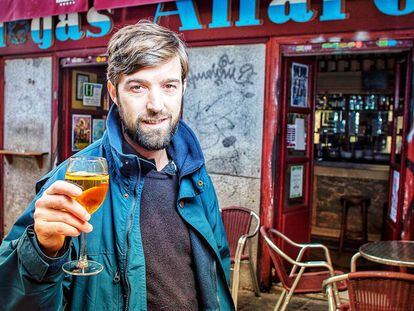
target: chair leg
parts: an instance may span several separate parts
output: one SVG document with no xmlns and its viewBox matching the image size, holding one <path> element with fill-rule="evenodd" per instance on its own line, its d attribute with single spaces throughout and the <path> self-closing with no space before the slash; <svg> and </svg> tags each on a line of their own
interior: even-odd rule
<svg viewBox="0 0 414 311">
<path fill-rule="evenodd" d="M 284 311 L 286 310 L 289 303 L 293 294 L 293 290 L 291 288 L 287 295 L 280 309 L 280 311 Z"/>
<path fill-rule="evenodd" d="M 286 310 L 287 306 L 289 303 L 299 281 L 305 269 L 303 266 L 299 271 L 294 281 L 284 302 L 280 310 L 282 311 Z"/>
<path fill-rule="evenodd" d="M 326 290 L 326 293 L 328 297 L 328 303 L 329 311 L 335 311 L 337 309 L 338 305 L 338 304 L 335 298 L 333 293 L 332 292 L 332 286 L 330 285 L 329 284 Z"/>
<path fill-rule="evenodd" d="M 240 265 L 240 260 L 246 239 L 246 237 L 242 236 L 239 240 L 235 255 L 235 258 L 233 274 L 232 288 L 231 293 L 235 308 L 237 311 L 237 307 L 238 291 L 239 285 Z"/>
<path fill-rule="evenodd" d="M 274 309 L 274 311 L 279 311 L 280 306 L 284 301 L 287 291 L 287 290 L 283 288 L 282 291 L 282 292 L 280 296 Z"/>
<path fill-rule="evenodd" d="M 256 296 L 259 297 L 260 297 L 260 290 L 257 279 L 256 273 L 253 265 L 252 256 L 252 250 L 251 243 L 248 243 L 249 251 L 249 260 L 248 262 L 250 273 L 252 280 Z"/>
<path fill-rule="evenodd" d="M 341 254 L 343 250 L 344 240 L 345 240 L 345 236 L 347 229 L 347 214 L 348 216 L 347 209 L 347 203 L 344 201 L 340 203 L 342 203 L 341 210 L 341 220 L 340 237 L 339 250 L 339 254 Z"/>
<path fill-rule="evenodd" d="M 240 260 L 236 259 L 235 260 L 233 273 L 232 288 L 231 293 L 235 308 L 236 311 L 237 309 L 237 302 L 238 294 L 239 282 L 240 264 Z"/>
</svg>

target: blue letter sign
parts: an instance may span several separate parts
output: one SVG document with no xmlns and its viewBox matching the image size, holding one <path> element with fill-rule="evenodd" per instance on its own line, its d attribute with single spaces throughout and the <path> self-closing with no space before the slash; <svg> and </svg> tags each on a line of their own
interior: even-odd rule
<svg viewBox="0 0 414 311">
<path fill-rule="evenodd" d="M 347 18 L 347 14 L 343 13 L 342 6 L 343 0 L 324 0 L 323 3 L 323 13 L 320 17 L 320 21 L 328 21 L 339 20 L 343 20 Z"/>
<path fill-rule="evenodd" d="M 383 13 L 388 15 L 399 16 L 410 14 L 414 12 L 414 0 L 406 0 L 405 3 L 405 7 L 400 9 L 399 4 L 400 0 L 374 0 L 375 4 L 379 10 Z"/>
<path fill-rule="evenodd" d="M 95 38 L 102 37 L 106 35 L 111 32 L 112 28 L 112 22 L 111 18 L 103 14 L 98 13 L 96 9 L 92 6 L 87 13 L 87 20 L 90 25 L 101 30 L 97 33 L 87 30 L 86 33 L 86 37 L 90 37 Z"/>
<path fill-rule="evenodd" d="M 73 13 L 69 14 L 63 14 L 59 15 L 59 21 L 56 26 L 56 39 L 60 41 L 65 41 L 69 39 L 74 40 L 79 40 L 84 37 L 84 32 L 80 30 L 79 19 L 78 13 Z"/>
<path fill-rule="evenodd" d="M 190 30 L 201 29 L 203 28 L 198 19 L 195 7 L 192 0 L 182 0 L 178 1 L 175 1 L 177 7 L 177 11 L 161 11 L 164 6 L 161 2 L 157 6 L 156 12 L 154 17 L 154 21 L 158 24 L 160 17 L 164 16 L 179 15 L 182 25 L 179 29 L 181 31 L 186 30 Z"/>
<path fill-rule="evenodd" d="M 53 42 L 52 25 L 52 17 L 50 16 L 48 17 L 40 18 L 36 18 L 32 19 L 31 26 L 31 34 L 33 42 L 37 44 L 40 49 L 47 49 L 51 47 Z M 41 21 L 43 22 L 41 26 Z"/>
<path fill-rule="evenodd" d="M 240 0 L 240 4 L 239 19 L 240 20 L 236 21 L 236 26 L 251 26 L 260 25 L 260 20 L 256 18 L 257 6 L 256 0 Z"/>
<path fill-rule="evenodd" d="M 314 16 L 314 12 L 308 9 L 308 5 L 307 0 L 273 0 L 270 4 L 268 8 L 268 13 L 269 19 L 273 22 L 277 24 L 282 24 L 287 22 L 291 20 L 302 23 L 310 21 Z M 289 12 L 287 15 L 286 8 L 287 5 L 289 5 Z"/>
<path fill-rule="evenodd" d="M 213 0 L 212 17 L 212 21 L 209 25 L 209 28 L 216 28 L 229 27 L 231 26 L 231 22 L 229 20 L 229 16 L 230 10 L 228 0 Z"/>
</svg>

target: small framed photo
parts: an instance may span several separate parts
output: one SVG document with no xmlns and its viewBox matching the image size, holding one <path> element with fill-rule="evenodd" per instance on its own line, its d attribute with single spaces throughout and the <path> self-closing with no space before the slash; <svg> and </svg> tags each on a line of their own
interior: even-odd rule
<svg viewBox="0 0 414 311">
<path fill-rule="evenodd" d="M 89 82 L 89 75 L 84 74 L 80 73 L 76 73 L 76 100 L 78 100 L 82 101 L 83 99 L 83 84 Z"/>
<path fill-rule="evenodd" d="M 308 107 L 308 88 L 309 68 L 307 65 L 296 63 L 292 63 L 291 76 L 291 101 L 290 103 L 291 107 L 295 107 L 304 108 Z"/>
<path fill-rule="evenodd" d="M 92 122 L 92 142 L 94 142 L 102 137 L 105 130 L 105 119 L 93 119 Z"/>
<path fill-rule="evenodd" d="M 91 143 L 91 115 L 87 115 L 73 114 L 72 117 L 72 151 L 77 151 L 81 150 L 86 147 Z"/>
</svg>

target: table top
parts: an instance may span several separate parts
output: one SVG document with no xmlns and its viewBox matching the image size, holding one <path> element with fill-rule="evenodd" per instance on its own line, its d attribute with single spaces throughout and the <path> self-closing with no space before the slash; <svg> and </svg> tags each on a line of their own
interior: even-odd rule
<svg viewBox="0 0 414 311">
<path fill-rule="evenodd" d="M 399 266 L 414 267 L 414 241 L 381 241 L 375 242 L 367 243 L 361 246 L 359 250 L 360 254 L 367 259 L 376 262 L 390 265 Z"/>
</svg>

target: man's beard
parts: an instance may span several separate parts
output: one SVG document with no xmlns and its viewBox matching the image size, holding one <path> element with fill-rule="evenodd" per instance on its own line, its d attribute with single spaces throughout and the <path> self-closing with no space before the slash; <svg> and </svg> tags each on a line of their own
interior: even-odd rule
<svg viewBox="0 0 414 311">
<path fill-rule="evenodd" d="M 140 146 L 147 150 L 154 151 L 160 150 L 164 149 L 168 147 L 177 129 L 178 125 L 178 118 L 174 121 L 171 114 L 162 112 L 142 114 L 137 117 L 133 128 L 127 125 L 125 121 L 125 114 L 122 108 L 121 104 L 119 109 L 121 121 L 123 125 L 124 131 L 132 141 L 136 143 Z M 153 129 L 145 128 L 141 125 L 146 121 L 165 119 L 166 117 L 168 120 L 168 126 L 161 128 Z"/>
</svg>

